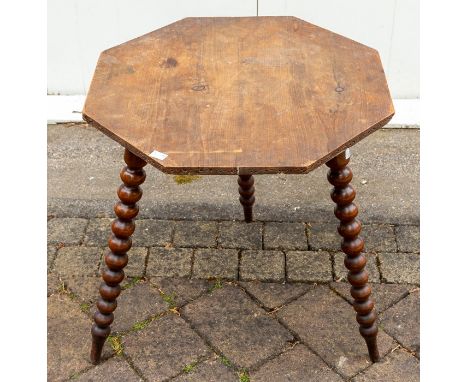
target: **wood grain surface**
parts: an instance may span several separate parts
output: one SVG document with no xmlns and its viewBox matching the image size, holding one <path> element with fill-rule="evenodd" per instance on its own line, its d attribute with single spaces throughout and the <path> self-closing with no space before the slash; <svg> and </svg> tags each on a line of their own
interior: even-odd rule
<svg viewBox="0 0 468 382">
<path fill-rule="evenodd" d="M 238 17 L 232 18 L 187 18 L 105 51 L 100 56 L 83 112 L 84 119 L 149 163 L 168 173 L 233 174 L 284 173 L 303 173 L 312 170 L 387 123 L 395 113 L 378 53 L 373 49 L 294 17 Z"/>
</svg>

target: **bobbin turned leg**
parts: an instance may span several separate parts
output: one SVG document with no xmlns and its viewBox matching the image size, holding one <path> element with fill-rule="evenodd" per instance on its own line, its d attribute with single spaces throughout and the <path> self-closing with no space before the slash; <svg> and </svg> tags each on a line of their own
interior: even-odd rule
<svg viewBox="0 0 468 382">
<path fill-rule="evenodd" d="M 328 173 L 328 180 L 334 187 L 331 193 L 331 198 L 337 205 L 335 208 L 335 215 L 340 221 L 338 228 L 338 232 L 343 238 L 341 245 L 342 250 L 346 255 L 344 263 L 348 271 L 348 279 L 351 285 L 351 294 L 354 299 L 353 306 L 356 313 L 356 319 L 360 326 L 360 332 L 366 342 L 370 358 L 374 362 L 379 361 L 379 354 L 376 340 L 378 329 L 376 323 L 376 313 L 374 309 L 374 302 L 371 297 L 371 289 L 368 283 L 368 273 L 365 269 L 366 262 L 366 258 L 361 252 L 364 247 L 364 241 L 359 235 L 361 229 L 361 225 L 360 221 L 356 219 L 358 212 L 357 206 L 353 203 L 356 193 L 353 187 L 349 184 L 352 179 L 353 174 L 347 165 L 350 160 L 350 152 L 348 148 L 347 150 L 326 163 L 330 169 Z"/>
<path fill-rule="evenodd" d="M 102 277 L 104 281 L 101 285 L 99 291 L 101 296 L 97 303 L 98 310 L 94 316 L 94 323 L 92 327 L 92 338 L 91 361 L 95 364 L 99 363 L 104 342 L 110 333 L 110 326 L 114 318 L 113 312 L 117 306 L 116 299 L 121 292 L 120 283 L 124 278 L 123 269 L 128 261 L 127 252 L 132 244 L 130 236 L 134 233 L 135 226 L 133 219 L 138 215 L 138 207 L 136 203 L 142 196 L 142 192 L 139 186 L 144 182 L 146 176 L 143 168 L 147 163 L 126 149 L 125 148 L 124 158 L 126 165 L 119 174 L 123 182 L 117 192 L 120 201 L 115 205 L 114 210 L 117 217 L 113 222 L 111 227 L 112 231 L 108 244 L 110 250 L 105 256 L 106 267 L 102 272 Z"/>
<path fill-rule="evenodd" d="M 239 200 L 243 207 L 245 220 L 247 222 L 252 222 L 253 218 L 253 205 L 255 201 L 255 197 L 254 194 L 255 190 L 254 183 L 254 179 L 252 175 L 238 175 L 239 193 L 240 195 Z"/>
</svg>

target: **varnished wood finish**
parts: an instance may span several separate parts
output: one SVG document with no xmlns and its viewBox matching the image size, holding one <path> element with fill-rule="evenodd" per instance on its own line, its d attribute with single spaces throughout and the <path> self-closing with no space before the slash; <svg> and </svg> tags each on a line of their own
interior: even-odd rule
<svg viewBox="0 0 468 382">
<path fill-rule="evenodd" d="M 328 179 L 333 186 L 332 199 L 336 202 L 335 214 L 340 221 L 338 231 L 343 238 L 342 245 L 360 333 L 366 341 L 372 361 L 378 361 L 376 315 L 365 268 L 366 260 L 362 253 L 364 242 L 359 236 L 361 224 L 356 218 L 358 210 L 354 202 L 355 192 L 350 183 L 353 174 L 347 166 L 349 159 L 341 152 L 389 122 L 394 113 L 393 106 L 378 53 L 373 49 L 294 17 L 236 17 L 232 18 L 187 18 L 105 51 L 100 56 L 83 112 L 84 119 L 124 146 L 126 166 L 120 175 L 124 184 L 117 190 L 120 201 L 115 207 L 117 218 L 112 225 L 113 234 L 109 241 L 110 252 L 106 254 L 98 310 L 94 317 L 91 358 L 94 363 L 99 362 L 104 342 L 109 333 L 124 271 L 138 209 L 136 203 L 141 197 L 140 185 L 145 179 L 143 167 L 147 162 L 168 173 L 185 174 L 238 174 L 240 198 L 246 221 L 252 221 L 254 199 L 253 173 L 305 173 L 326 162 L 330 168 Z"/>
<path fill-rule="evenodd" d="M 109 239 L 108 244 L 110 250 L 105 256 L 106 267 L 102 270 L 102 277 L 104 281 L 99 290 L 101 296 L 97 303 L 97 311 L 94 316 L 94 323 L 92 327 L 92 339 L 91 360 L 95 365 L 99 362 L 104 342 L 110 333 L 110 326 L 114 318 L 113 312 L 117 306 L 116 299 L 119 295 L 121 290 L 119 283 L 124 279 L 124 268 L 128 261 L 127 252 L 132 245 L 131 236 L 136 228 L 133 220 L 138 214 L 138 202 L 142 196 L 142 192 L 139 186 L 144 182 L 146 176 L 143 168 L 147 163 L 126 149 L 124 155 L 124 159 L 127 166 L 122 169 L 120 176 L 123 183 L 119 188 L 117 192 L 120 201 L 115 205 L 114 210 L 117 217 L 113 222 L 111 227 L 112 233 Z"/>
<path fill-rule="evenodd" d="M 170 173 L 233 174 L 278 173 L 305 173 L 317 167 L 390 121 L 394 111 L 378 52 L 354 41 L 293 17 L 233 17 L 229 18 L 187 18 L 105 51 L 100 56 L 83 112 L 84 119 L 162 171 Z M 165 159 L 156 159 L 150 156 L 154 149 L 168 155 Z"/>
<path fill-rule="evenodd" d="M 351 294 L 354 299 L 353 306 L 356 313 L 356 319 L 360 326 L 360 332 L 366 342 L 371 360 L 375 362 L 379 360 L 379 354 L 377 344 L 377 337 L 378 329 L 376 323 L 376 313 L 374 307 L 374 302 L 371 297 L 371 289 L 368 283 L 368 273 L 365 268 L 366 262 L 366 257 L 361 253 L 364 247 L 364 241 L 359 235 L 361 229 L 361 225 L 360 221 L 356 219 L 358 212 L 358 208 L 353 202 L 356 193 L 354 189 L 350 184 L 353 175 L 351 171 L 347 166 L 349 162 L 349 149 L 328 162 L 327 165 L 330 169 L 328 173 L 328 180 L 334 187 L 331 193 L 332 200 L 336 203 L 335 214 L 340 221 L 338 228 L 338 232 L 343 238 L 341 246 L 342 250 L 346 254 L 344 263 L 348 271 L 348 280 L 351 285 Z"/>
<path fill-rule="evenodd" d="M 255 190 L 254 183 L 254 177 L 251 175 L 241 175 L 238 177 L 239 193 L 240 195 L 239 200 L 243 207 L 244 211 L 244 217 L 246 222 L 253 222 L 253 206 L 255 202 L 255 198 L 254 194 Z"/>
</svg>

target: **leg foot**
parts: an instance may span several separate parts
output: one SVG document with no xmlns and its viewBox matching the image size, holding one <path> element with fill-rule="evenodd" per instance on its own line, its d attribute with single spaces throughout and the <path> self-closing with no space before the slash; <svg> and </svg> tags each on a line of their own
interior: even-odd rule
<svg viewBox="0 0 468 382">
<path fill-rule="evenodd" d="M 253 218 L 253 205 L 255 201 L 255 197 L 254 194 L 255 190 L 254 183 L 254 179 L 252 175 L 239 175 L 238 180 L 240 197 L 239 198 L 241 204 L 242 204 L 244 211 L 244 217 L 246 222 L 252 222 Z"/>
<path fill-rule="evenodd" d="M 104 331 L 95 324 L 93 324 L 91 332 L 92 332 L 92 345 L 90 359 L 91 357 L 91 362 L 95 365 L 99 363 L 104 343 L 105 343 L 106 339 L 110 333 L 110 327 L 108 327 Z"/>
<path fill-rule="evenodd" d="M 132 242 L 130 238 L 134 231 L 135 227 L 133 220 L 138 215 L 138 208 L 137 203 L 143 194 L 139 186 L 144 182 L 146 176 L 143 168 L 147 163 L 126 149 L 124 157 L 127 166 L 122 169 L 120 176 L 123 182 L 117 192 L 120 201 L 113 207 L 117 217 L 112 224 L 112 233 L 109 239 L 108 244 L 110 250 L 105 256 L 106 267 L 102 271 L 103 282 L 99 290 L 101 296 L 97 303 L 97 310 L 94 316 L 94 324 L 91 331 L 92 335 L 91 363 L 95 364 L 99 363 L 104 343 L 110 332 L 110 326 L 114 318 L 113 312 L 117 306 L 117 298 L 121 291 L 120 283 L 125 277 L 123 269 L 128 261 L 127 251 L 131 248 Z"/>
<path fill-rule="evenodd" d="M 373 336 L 375 337 L 365 337 L 365 339 L 367 346 L 369 355 L 372 362 L 378 362 L 380 358 L 379 352 L 377 344 L 377 336 Z"/>
<path fill-rule="evenodd" d="M 371 289 L 368 283 L 368 273 L 365 268 L 366 262 L 366 257 L 361 253 L 364 247 L 364 241 L 359 235 L 361 229 L 361 225 L 360 221 L 356 219 L 358 212 L 358 208 L 353 202 L 356 193 L 354 189 L 350 184 L 352 177 L 352 173 L 347 165 L 350 159 L 349 148 L 328 162 L 327 165 L 330 169 L 328 173 L 328 180 L 334 187 L 331 193 L 331 198 L 336 204 L 335 211 L 335 215 L 340 221 L 338 228 L 338 232 L 343 238 L 341 245 L 342 250 L 346 255 L 344 263 L 348 271 L 348 280 L 351 285 L 351 294 L 354 299 L 353 306 L 356 313 L 356 319 L 360 326 L 360 333 L 365 339 L 372 362 L 377 362 L 379 359 L 379 354 L 377 346 L 377 335 L 378 329 L 375 322 L 377 317 L 374 308 L 374 302 L 371 297 Z"/>
</svg>

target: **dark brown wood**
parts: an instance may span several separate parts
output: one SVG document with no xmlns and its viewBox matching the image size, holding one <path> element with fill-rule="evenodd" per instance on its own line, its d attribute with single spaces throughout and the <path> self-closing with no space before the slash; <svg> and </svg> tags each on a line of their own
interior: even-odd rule
<svg viewBox="0 0 468 382">
<path fill-rule="evenodd" d="M 376 362 L 380 359 L 377 344 L 377 337 L 378 329 L 376 323 L 376 313 L 374 307 L 374 302 L 371 297 L 371 288 L 368 283 L 368 273 L 365 268 L 366 262 L 366 257 L 361 253 L 364 247 L 364 241 L 359 235 L 361 228 L 361 223 L 356 218 L 358 214 L 358 208 L 353 202 L 356 193 L 354 189 L 350 184 L 353 174 L 348 166 L 350 159 L 349 149 L 330 160 L 327 165 L 330 169 L 328 173 L 328 180 L 334 187 L 331 193 L 331 198 L 336 204 L 335 215 L 340 221 L 338 228 L 338 232 L 343 238 L 341 246 L 342 250 L 346 254 L 344 263 L 348 271 L 348 280 L 351 285 L 351 294 L 354 299 L 353 306 L 356 313 L 356 319 L 360 326 L 360 333 L 365 339 L 372 362 Z"/>
<path fill-rule="evenodd" d="M 223 17 L 219 18 L 187 18 L 105 51 L 100 56 L 83 111 L 83 118 L 151 164 L 168 173 L 237 174 L 278 173 L 305 173 L 319 166 L 388 122 L 394 111 L 378 52 L 359 43 L 294 17 Z M 157 151 L 168 155 L 159 157 Z"/>
<path fill-rule="evenodd" d="M 243 207 L 244 211 L 244 217 L 246 222 L 253 222 L 253 206 L 255 202 L 255 198 L 254 194 L 255 190 L 254 183 L 254 177 L 251 175 L 239 175 L 238 179 L 239 191 L 240 196 L 239 199 Z"/>
<path fill-rule="evenodd" d="M 120 283 L 124 278 L 124 268 L 128 261 L 127 252 L 132 244 L 131 236 L 136 228 L 133 220 L 138 214 L 138 202 L 143 194 L 140 186 L 145 180 L 146 175 L 143 168 L 147 163 L 126 149 L 124 155 L 126 166 L 122 169 L 120 176 L 123 183 L 119 188 L 117 192 L 120 201 L 115 205 L 114 210 L 117 217 L 113 222 L 111 226 L 112 233 L 108 242 L 110 250 L 105 256 L 106 267 L 102 270 L 102 277 L 104 281 L 101 285 L 99 291 L 101 296 L 97 303 L 97 311 L 94 316 L 94 323 L 92 327 L 92 338 L 91 361 L 95 364 L 99 363 L 104 342 L 110 333 L 110 326 L 114 318 L 113 312 L 117 306 L 116 299 L 121 291 Z"/>
</svg>

